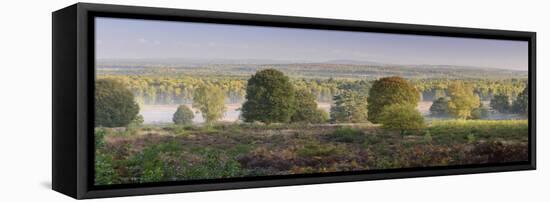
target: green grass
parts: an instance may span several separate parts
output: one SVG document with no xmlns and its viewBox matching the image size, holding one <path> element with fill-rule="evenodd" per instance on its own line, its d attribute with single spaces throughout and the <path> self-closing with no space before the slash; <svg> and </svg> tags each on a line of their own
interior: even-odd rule
<svg viewBox="0 0 550 202">
<path fill-rule="evenodd" d="M 469 142 L 482 139 L 487 140 L 494 140 L 501 139 L 517 141 L 527 141 L 528 125 L 527 120 L 444 120 L 440 121 L 433 121 L 430 127 L 426 129 L 431 135 L 435 142 L 449 144 Z"/>
</svg>

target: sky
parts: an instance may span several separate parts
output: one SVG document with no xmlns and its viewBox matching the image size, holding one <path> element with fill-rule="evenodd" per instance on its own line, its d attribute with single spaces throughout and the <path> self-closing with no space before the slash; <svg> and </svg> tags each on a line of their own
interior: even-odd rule
<svg viewBox="0 0 550 202">
<path fill-rule="evenodd" d="M 186 59 L 273 60 L 309 62 L 322 62 L 334 60 L 345 60 L 368 61 L 389 64 L 412 65 L 447 65 L 484 67 L 519 70 L 528 70 L 528 43 L 524 41 L 482 39 L 378 33 L 324 30 L 252 26 L 146 20 L 98 17 L 95 24 L 96 56 L 97 60 L 110 59 L 148 59 L 181 58 Z"/>
</svg>

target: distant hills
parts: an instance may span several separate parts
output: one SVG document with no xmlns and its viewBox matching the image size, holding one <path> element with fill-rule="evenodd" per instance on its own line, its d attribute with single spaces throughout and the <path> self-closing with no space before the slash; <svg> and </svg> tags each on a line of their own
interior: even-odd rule
<svg viewBox="0 0 550 202">
<path fill-rule="evenodd" d="M 207 59 L 182 59 L 175 58 L 169 59 L 100 60 L 98 63 L 98 73 L 121 74 L 128 74 L 132 75 L 147 74 L 197 75 L 208 76 L 216 75 L 225 76 L 248 76 L 261 69 L 272 68 L 282 71 L 294 78 L 340 78 L 363 79 L 375 79 L 388 76 L 400 76 L 412 79 L 431 79 L 429 78 L 462 79 L 468 78 L 477 79 L 496 79 L 527 78 L 527 71 L 491 68 L 461 66 L 445 65 L 401 65 L 380 63 L 371 61 L 343 60 L 329 60 L 322 62 L 298 61 L 266 60 L 261 59 L 245 60 Z"/>
</svg>

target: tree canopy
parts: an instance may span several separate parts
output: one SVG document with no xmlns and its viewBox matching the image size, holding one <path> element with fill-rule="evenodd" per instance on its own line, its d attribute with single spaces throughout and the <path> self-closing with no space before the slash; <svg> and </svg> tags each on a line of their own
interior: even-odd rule
<svg viewBox="0 0 550 202">
<path fill-rule="evenodd" d="M 134 96 L 131 91 L 124 86 L 121 82 L 113 79 L 99 79 L 95 81 L 95 127 L 125 127 L 135 119 L 139 112 L 139 106 L 134 100 Z"/>
<path fill-rule="evenodd" d="M 445 116 L 449 115 L 449 111 L 448 106 L 449 99 L 445 97 L 441 97 L 434 101 L 433 100 L 432 106 L 431 104 L 430 111 L 431 115 L 438 116 Z"/>
<path fill-rule="evenodd" d="M 511 108 L 511 103 L 510 99 L 508 95 L 500 94 L 494 96 L 490 103 L 491 108 L 497 111 L 502 113 L 506 113 L 510 112 Z"/>
<path fill-rule="evenodd" d="M 400 77 L 387 77 L 374 81 L 374 82 L 369 92 L 368 118 L 371 122 L 375 123 L 379 123 L 379 116 L 385 106 L 397 104 L 406 105 L 411 105 L 416 106 L 420 98 L 420 94 L 415 87 L 404 79 Z"/>
<path fill-rule="evenodd" d="M 467 119 L 472 117 L 472 111 L 480 106 L 480 100 L 478 95 L 474 93 L 473 86 L 466 84 L 462 81 L 453 81 L 449 86 L 449 90 L 450 99 L 448 104 L 449 112 L 457 118 L 462 119 Z"/>
<path fill-rule="evenodd" d="M 320 123 L 327 121 L 327 113 L 318 108 L 315 96 L 309 92 L 304 89 L 300 89 L 295 91 L 295 111 L 291 117 L 291 121 L 294 122 Z"/>
<path fill-rule="evenodd" d="M 185 105 L 179 105 L 176 111 L 173 116 L 173 119 L 172 119 L 175 124 L 184 125 L 188 125 L 192 123 L 194 117 L 194 113 L 193 112 L 190 108 Z"/>
<path fill-rule="evenodd" d="M 293 85 L 290 83 L 289 78 L 279 71 L 274 69 L 266 69 L 259 71 L 248 80 L 246 91 L 246 100 L 242 107 L 242 117 L 246 123 L 247 122 L 259 121 L 268 124 L 275 122 L 281 122 L 285 123 L 290 121 L 291 117 L 294 113 L 295 109 L 295 94 Z"/>
<path fill-rule="evenodd" d="M 514 112 L 522 114 L 526 114 L 528 113 L 529 97 L 528 87 L 525 87 L 523 91 L 519 94 L 516 100 L 514 101 L 513 106 Z"/>
<path fill-rule="evenodd" d="M 368 114 L 368 109 L 367 96 L 364 94 L 355 91 L 347 90 L 341 93 L 341 94 L 334 96 L 334 102 L 331 108 L 330 114 L 332 122 L 341 122 L 354 123 L 367 122 Z"/>
<path fill-rule="evenodd" d="M 399 130 L 402 135 L 409 130 L 415 130 L 423 128 L 425 126 L 423 117 L 417 109 L 415 105 L 405 104 L 394 104 L 392 105 L 385 106 L 380 115 L 379 120 L 383 128 L 395 130 Z"/>
<path fill-rule="evenodd" d="M 215 86 L 208 85 L 204 85 L 195 90 L 193 98 L 193 102 L 192 106 L 200 111 L 206 123 L 211 123 L 216 121 L 222 118 L 226 109 L 225 104 L 225 94 L 219 87 Z"/>
</svg>

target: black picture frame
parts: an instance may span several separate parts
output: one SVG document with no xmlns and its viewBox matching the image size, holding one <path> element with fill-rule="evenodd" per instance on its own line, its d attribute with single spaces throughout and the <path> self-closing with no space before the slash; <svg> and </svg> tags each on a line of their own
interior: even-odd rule
<svg viewBox="0 0 550 202">
<path fill-rule="evenodd" d="M 527 170 L 536 170 L 536 32 L 495 30 L 406 24 L 296 17 L 174 9 L 82 3 L 78 3 L 54 12 L 52 16 L 52 72 L 53 78 L 52 169 L 52 189 L 78 199 L 121 196 L 157 194 L 217 190 L 311 184 L 417 177 Z M 94 91 L 94 17 L 110 17 L 180 21 L 301 28 L 394 33 L 421 35 L 515 40 L 528 41 L 529 70 L 528 74 L 529 100 L 529 160 L 525 162 L 494 164 L 396 169 L 376 171 L 365 171 L 319 174 L 303 174 L 288 176 L 272 176 L 229 179 L 202 180 L 187 182 L 169 182 L 126 185 L 95 186 L 93 182 L 94 170 L 94 139 L 93 135 Z"/>
</svg>

